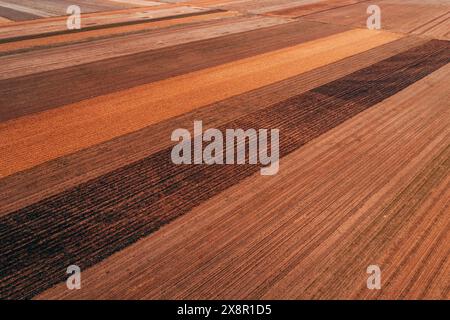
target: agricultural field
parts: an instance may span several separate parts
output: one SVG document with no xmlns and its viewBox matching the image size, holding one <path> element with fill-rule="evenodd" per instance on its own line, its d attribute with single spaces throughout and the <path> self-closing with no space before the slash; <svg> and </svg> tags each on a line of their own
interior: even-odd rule
<svg viewBox="0 0 450 320">
<path fill-rule="evenodd" d="M 450 299 L 450 0 L 156 0 L 0 0 L 0 299 Z M 230 129 L 279 131 L 279 141 L 267 143 L 273 158 L 277 146 L 276 171 L 264 175 L 267 163 L 251 161 L 252 134 L 240 142 L 246 152 L 243 163 L 224 163 L 231 148 L 224 134 Z M 223 154 L 216 150 L 213 164 L 205 161 L 207 138 L 196 140 L 199 121 L 204 132 L 223 132 Z M 193 141 L 188 150 L 190 162 L 174 162 L 175 132 L 187 132 Z M 81 270 L 81 289 L 69 290 L 67 267 L 75 265 Z M 368 289 L 368 267 L 375 265 L 381 269 L 381 288 Z M 381 9 L 381 28 L 368 28 L 369 5 Z M 81 8 L 80 28 L 68 28 L 68 6 Z"/>
</svg>

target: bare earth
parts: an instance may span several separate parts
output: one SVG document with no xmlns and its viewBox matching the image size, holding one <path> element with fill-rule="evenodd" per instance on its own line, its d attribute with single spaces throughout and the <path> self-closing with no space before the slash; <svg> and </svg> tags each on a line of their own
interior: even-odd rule
<svg viewBox="0 0 450 320">
<path fill-rule="evenodd" d="M 450 32 L 450 1 L 380 0 L 212 0 L 172 1 L 123 0 L 67 1 L 1 0 L 0 5 L 0 243 L 0 299 L 450 299 Z M 260 176 L 258 165 L 174 165 L 170 159 L 172 131 L 182 127 L 192 131 L 194 120 L 202 120 L 204 128 L 276 128 L 280 130 L 280 171 L 274 176 Z M 66 29 L 66 6 L 77 3 L 82 9 L 82 30 Z M 82 290 L 66 289 L 66 268 L 74 263 L 82 269 Z M 382 11 L 381 30 L 366 29 L 367 6 L 377 4 Z M 382 290 L 367 289 L 367 266 L 379 265 L 382 272 Z"/>
</svg>

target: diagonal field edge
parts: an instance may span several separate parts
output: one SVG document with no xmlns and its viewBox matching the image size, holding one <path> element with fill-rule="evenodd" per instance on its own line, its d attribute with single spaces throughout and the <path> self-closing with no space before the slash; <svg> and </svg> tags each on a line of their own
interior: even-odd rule
<svg viewBox="0 0 450 320">
<path fill-rule="evenodd" d="M 162 28 L 166 31 L 185 30 L 184 28 L 199 26 L 199 27 L 211 25 L 215 22 L 236 21 L 242 17 L 235 13 L 226 11 L 217 13 L 201 15 L 193 17 L 172 19 L 164 21 L 162 24 L 151 21 L 143 24 L 121 27 L 116 27 L 111 30 L 96 30 L 86 33 L 82 33 L 74 36 L 70 34 L 60 36 L 37 39 L 33 39 L 0 45 L 0 58 L 10 56 L 21 54 L 26 54 L 37 51 L 42 50 L 58 49 L 67 46 L 85 44 L 90 42 L 117 39 L 122 39 L 127 36 L 147 35 L 150 37 L 154 34 L 161 34 Z M 11 76 L 15 78 L 20 76 Z M 54 70 L 59 68 L 49 69 Z"/>
<path fill-rule="evenodd" d="M 9 107 L 0 108 L 0 121 L 4 121 L 54 108 L 141 85 L 196 71 L 261 54 L 347 31 L 349 27 L 325 27 L 319 23 L 292 22 L 287 24 L 192 42 L 100 61 L 8 79 L 0 80 L 0 105 Z"/>
<path fill-rule="evenodd" d="M 157 123 L 136 131 L 59 158 L 0 179 L 0 216 L 2 216 L 64 191 L 70 188 L 147 157 L 174 144 L 167 138 L 175 128 L 190 127 L 194 119 L 202 119 L 204 128 L 219 126 L 247 114 L 264 108 L 342 77 L 414 47 L 421 45 L 427 41 L 407 37 L 375 48 L 281 81 L 212 104 Z"/>
<path fill-rule="evenodd" d="M 149 157 L 121 168 L 64 192 L 12 213 L 0 219 L 0 298 L 30 298 L 66 279 L 65 268 L 71 264 L 77 264 L 84 270 L 157 230 L 157 229 L 189 211 L 200 204 L 257 172 L 260 168 L 255 165 L 214 166 L 200 165 L 175 166 L 170 161 L 171 148 L 167 148 Z M 444 41 L 433 40 L 422 45 L 399 54 L 325 85 L 278 103 L 259 112 L 252 113 L 227 124 L 221 128 L 280 128 L 280 156 L 285 156 L 320 135 L 398 92 L 450 62 L 449 44 Z"/>
<path fill-rule="evenodd" d="M 168 16 L 150 19 L 140 20 L 136 20 L 120 22 L 91 26 L 86 26 L 80 29 L 76 29 L 72 30 L 69 29 L 49 32 L 45 33 L 26 35 L 14 37 L 0 39 L 0 44 L 9 43 L 19 41 L 42 38 L 53 36 L 63 35 L 70 34 L 79 33 L 96 30 L 133 25 L 134 25 L 152 22 L 156 22 L 175 19 L 190 17 L 215 13 L 224 12 L 224 10 L 218 9 L 203 11 L 187 13 L 178 15 Z"/>
</svg>

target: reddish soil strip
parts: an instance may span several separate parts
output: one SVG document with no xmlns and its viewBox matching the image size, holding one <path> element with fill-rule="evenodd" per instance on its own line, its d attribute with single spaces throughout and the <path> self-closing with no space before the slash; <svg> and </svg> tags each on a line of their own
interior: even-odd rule
<svg viewBox="0 0 450 320">
<path fill-rule="evenodd" d="M 422 44 L 425 40 L 407 37 L 342 60 L 313 70 L 300 75 L 223 101 L 150 126 L 138 131 L 54 160 L 17 174 L 2 179 L 0 185 L 0 216 L 19 209 L 94 178 L 146 157 L 173 144 L 167 139 L 176 128 L 189 128 L 195 119 L 203 119 L 204 128 L 218 127 L 245 114 L 259 110 L 286 99 L 347 75 L 355 71 Z M 239 103 L 245 100 L 245 104 Z"/>
<path fill-rule="evenodd" d="M 293 17 L 300 17 L 319 12 L 323 12 L 337 8 L 341 8 L 349 6 L 362 2 L 366 2 L 369 0 L 328 0 L 326 1 L 322 1 L 317 3 L 302 5 L 298 7 L 269 12 L 266 14 L 273 15 L 277 15 Z"/>
<path fill-rule="evenodd" d="M 158 18 L 141 20 L 135 20 L 123 22 L 90 26 L 85 26 L 79 30 L 63 30 L 51 32 L 9 38 L 0 39 L 0 44 L 26 40 L 43 38 L 52 36 L 81 33 L 96 30 L 106 29 L 139 24 L 169 20 L 195 16 L 222 12 L 222 10 L 218 9 L 214 9 L 212 10 L 208 10 L 168 16 Z"/>
<path fill-rule="evenodd" d="M 288 6 L 288 8 L 295 7 L 293 6 L 307 5 L 313 2 L 319 2 L 323 0 L 298 0 L 294 1 L 290 0 L 246 0 L 242 1 L 237 1 L 231 2 L 218 7 L 233 10 L 237 10 L 241 12 L 252 13 L 258 13 L 262 11 L 277 11 L 285 8 L 276 9 L 270 10 L 271 7 Z"/>
<path fill-rule="evenodd" d="M 27 114 L 34 113 L 90 98 L 175 76 L 279 49 L 344 31 L 347 27 L 325 27 L 321 24 L 305 22 L 297 22 L 288 24 L 210 39 L 160 49 L 96 62 L 12 79 L 0 80 L 0 105 L 6 105 L 10 107 L 0 109 L 0 121 L 16 118 Z M 47 94 L 50 92 L 66 92 L 62 95 Z M 67 82 L 71 84 L 70 91 L 67 91 Z M 21 99 L 17 100 L 18 95 Z"/>
<path fill-rule="evenodd" d="M 16 21 L 20 21 L 40 18 L 40 16 L 34 15 L 29 13 L 18 11 L 8 8 L 0 6 L 0 16 L 4 17 L 10 20 Z"/>
<path fill-rule="evenodd" d="M 135 6 L 156 6 L 164 4 L 164 2 L 160 2 L 147 0 L 108 0 L 111 2 L 122 3 Z"/>
<path fill-rule="evenodd" d="M 377 0 L 369 3 L 363 3 L 341 8 L 338 8 L 324 12 L 315 13 L 302 18 L 303 19 L 328 23 L 361 27 L 365 28 L 368 15 L 366 11 L 369 4 L 377 5 L 380 7 L 382 15 L 381 20 L 381 26 L 383 30 L 388 30 L 396 32 L 409 33 L 413 32 L 432 23 L 450 11 L 450 2 L 434 3 L 426 3 L 422 1 L 415 1 L 407 0 L 403 1 L 381 0 Z M 439 34 L 443 36 L 442 30 Z"/>
<path fill-rule="evenodd" d="M 177 18 L 156 22 L 144 22 L 140 24 L 122 27 L 117 27 L 84 32 L 80 33 L 74 33 L 58 36 L 54 36 L 36 39 L 27 40 L 4 44 L 0 44 L 0 56 L 20 53 L 34 50 L 67 45 L 70 44 L 110 38 L 116 36 L 123 36 L 127 34 L 134 34 L 138 32 L 145 32 L 154 29 L 184 24 L 188 24 L 214 20 L 223 18 L 232 17 L 239 15 L 238 13 L 226 11 L 227 12 L 211 13 L 208 12 L 202 15 L 199 15 L 186 18 Z"/>
<path fill-rule="evenodd" d="M 235 1 L 236 0 L 189 0 L 185 2 L 183 2 L 181 3 L 186 4 L 197 6 L 217 6 L 221 5 Z"/>
<path fill-rule="evenodd" d="M 450 150 L 446 130 L 450 121 L 445 82 L 450 73 L 450 63 L 420 81 L 322 135 L 283 159 L 281 172 L 270 178 L 255 175 L 228 189 L 156 232 L 83 272 L 83 289 L 69 291 L 63 282 L 37 297 L 43 299 L 328 299 L 407 298 L 446 299 L 450 297 L 448 273 L 450 266 L 448 259 L 449 224 L 445 214 L 450 200 Z M 382 268 L 382 290 L 368 290 L 366 268 L 375 262 Z"/>
<path fill-rule="evenodd" d="M 307 5 L 320 2 L 320 0 L 302 0 L 298 1 L 277 1 L 270 5 L 255 8 L 248 11 L 249 13 L 258 14 L 263 14 L 276 11 L 284 10 L 292 8 L 301 6 L 302 5 Z"/>
<path fill-rule="evenodd" d="M 450 11 L 436 18 L 417 28 L 409 32 L 415 34 L 419 34 L 429 36 L 434 38 L 441 39 L 450 40 L 449 34 L 450 26 Z"/>
<path fill-rule="evenodd" d="M 9 215 L 0 219 L 1 232 L 1 272 L 0 297 L 5 298 L 30 298 L 64 279 L 65 275 L 61 270 L 74 263 L 85 269 L 153 232 L 163 225 L 184 214 L 208 199 L 234 185 L 258 171 L 258 166 L 247 165 L 235 166 L 175 166 L 170 162 L 170 148 L 154 155 L 58 195 Z M 354 116 L 400 91 L 450 62 L 449 44 L 445 42 L 431 41 L 422 46 L 412 49 L 296 97 L 292 97 L 261 112 L 252 113 L 222 127 L 225 128 L 279 128 L 281 133 L 281 155 L 286 156 L 308 142 Z"/>
</svg>

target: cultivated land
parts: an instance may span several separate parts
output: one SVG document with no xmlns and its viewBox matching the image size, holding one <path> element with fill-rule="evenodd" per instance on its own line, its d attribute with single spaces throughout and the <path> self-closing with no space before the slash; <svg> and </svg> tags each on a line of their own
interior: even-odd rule
<svg viewBox="0 0 450 320">
<path fill-rule="evenodd" d="M 5 299 L 328 299 L 450 299 L 450 0 L 194 0 L 188 1 L 92 0 L 0 0 L 0 298 Z M 273 176 L 260 176 L 260 165 L 174 165 L 171 160 L 171 132 L 178 128 L 192 129 L 194 120 L 202 120 L 204 128 L 280 129 L 280 172 Z M 66 7 L 74 3 L 82 8 L 82 30 L 66 30 Z M 67 266 L 74 264 L 82 268 L 82 289 L 70 291 L 65 285 Z M 367 6 L 375 4 L 382 9 L 382 30 L 366 29 Z M 367 290 L 368 265 L 379 265 L 382 271 L 382 290 Z"/>
</svg>

